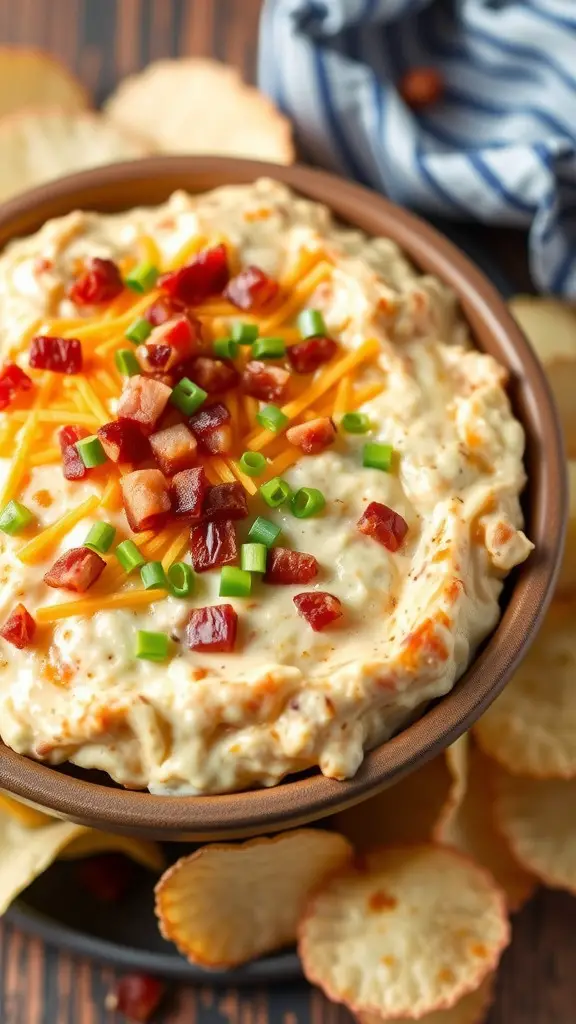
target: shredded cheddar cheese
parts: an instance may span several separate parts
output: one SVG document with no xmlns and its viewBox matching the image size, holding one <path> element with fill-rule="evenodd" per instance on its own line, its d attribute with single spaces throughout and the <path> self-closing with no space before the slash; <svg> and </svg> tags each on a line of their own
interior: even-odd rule
<svg viewBox="0 0 576 1024">
<path fill-rule="evenodd" d="M 55 604 L 41 607 L 36 610 L 35 617 L 38 624 L 47 624 L 65 618 L 76 616 L 83 616 L 88 617 L 100 611 L 111 610 L 121 608 L 136 608 L 144 606 L 165 598 L 166 591 L 159 589 L 144 590 L 140 589 L 131 589 L 105 596 L 90 598 L 85 598 L 60 604 Z"/>
<path fill-rule="evenodd" d="M 203 248 L 205 247 L 208 241 L 206 237 L 201 235 L 194 235 L 184 243 L 167 263 L 167 270 L 174 270 L 184 265 Z"/>
<path fill-rule="evenodd" d="M 76 508 L 71 510 L 53 524 L 46 528 L 20 550 L 17 555 L 18 559 L 27 564 L 33 564 L 41 560 L 48 551 L 69 532 L 71 528 L 96 509 L 100 502 L 100 497 L 93 495 Z"/>
<path fill-rule="evenodd" d="M 4 506 L 14 496 L 27 469 L 30 450 L 40 419 L 40 409 L 43 403 L 48 400 L 55 387 L 55 382 L 52 374 L 46 374 L 40 386 L 31 409 L 24 413 L 24 425 L 15 442 L 15 453 L 10 465 L 5 483 L 0 495 L 0 506 Z"/>
<path fill-rule="evenodd" d="M 319 285 L 331 275 L 333 268 L 329 263 L 323 261 L 315 267 L 300 281 L 293 288 L 291 293 L 281 305 L 266 319 L 262 321 L 260 331 L 262 335 L 268 335 L 274 329 L 292 317 L 302 307 L 304 303 L 313 293 Z"/>
<path fill-rule="evenodd" d="M 167 550 L 161 560 L 164 570 L 167 571 L 172 564 L 180 558 L 180 556 L 188 549 L 190 531 L 188 526 L 184 530 L 179 533 Z"/>
</svg>

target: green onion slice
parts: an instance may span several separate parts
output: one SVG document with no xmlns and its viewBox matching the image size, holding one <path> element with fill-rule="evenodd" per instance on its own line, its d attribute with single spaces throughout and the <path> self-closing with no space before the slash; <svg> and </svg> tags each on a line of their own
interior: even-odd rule
<svg viewBox="0 0 576 1024">
<path fill-rule="evenodd" d="M 327 334 L 327 328 L 322 314 L 320 311 L 312 309 L 304 309 L 300 314 L 297 321 L 297 325 L 301 335 L 304 339 Z"/>
<path fill-rule="evenodd" d="M 106 553 L 110 548 L 113 542 L 117 530 L 110 523 L 98 522 L 91 527 L 85 540 L 84 545 L 101 554 Z"/>
<path fill-rule="evenodd" d="M 122 567 L 128 574 L 138 568 L 140 568 L 145 564 L 146 560 L 144 556 L 133 541 L 129 540 L 125 540 L 118 545 L 115 550 L 115 554 Z"/>
<path fill-rule="evenodd" d="M 114 357 L 116 367 L 123 376 L 131 376 L 141 373 L 141 368 L 133 351 L 129 349 L 116 350 Z"/>
<path fill-rule="evenodd" d="M 207 392 L 202 389 L 188 378 L 182 378 L 172 391 L 169 401 L 173 405 L 186 415 L 190 416 L 197 411 L 204 402 L 208 396 Z"/>
<path fill-rule="evenodd" d="M 107 456 L 98 437 L 95 434 L 75 442 L 75 446 L 86 468 L 93 468 L 106 462 Z"/>
<path fill-rule="evenodd" d="M 221 570 L 219 596 L 238 597 L 246 597 L 250 596 L 252 583 L 252 578 L 251 574 L 243 569 L 233 566 L 224 566 Z"/>
<path fill-rule="evenodd" d="M 159 269 L 149 262 L 142 262 L 133 268 L 127 275 L 125 279 L 125 285 L 132 290 L 142 294 L 151 290 L 154 286 L 159 275 Z"/>
<path fill-rule="evenodd" d="M 168 571 L 168 580 L 172 594 L 180 598 L 188 597 L 193 593 L 195 585 L 195 575 L 191 566 L 186 563 L 181 561 L 173 564 Z"/>
<path fill-rule="evenodd" d="M 386 444 L 373 442 L 364 445 L 363 452 L 363 466 L 369 468 L 374 468 L 389 472 L 392 465 L 393 451 L 393 446 Z"/>
<path fill-rule="evenodd" d="M 239 349 L 239 342 L 232 338 L 218 338 L 213 343 L 213 354 L 219 358 L 233 360 L 237 358 Z"/>
<path fill-rule="evenodd" d="M 250 345 L 255 341 L 258 336 L 258 326 L 255 324 L 237 321 L 231 325 L 231 338 L 241 345 Z"/>
<path fill-rule="evenodd" d="M 274 508 L 278 507 L 286 502 L 291 496 L 291 490 L 287 482 L 279 477 L 275 477 L 266 483 L 260 486 L 259 491 L 263 499 L 269 507 Z"/>
<path fill-rule="evenodd" d="M 33 513 L 24 505 L 13 499 L 6 504 L 0 513 L 0 530 L 9 535 L 16 535 L 28 527 L 34 519 Z"/>
<path fill-rule="evenodd" d="M 291 498 L 291 510 L 294 516 L 301 519 L 309 518 L 321 512 L 324 508 L 326 504 L 326 500 L 323 494 L 320 490 L 315 488 L 303 487 L 298 490 Z"/>
<path fill-rule="evenodd" d="M 370 428 L 370 419 L 366 414 L 357 412 L 349 412 L 344 414 L 341 420 L 341 426 L 343 430 L 349 433 L 358 434 L 366 433 Z"/>
<path fill-rule="evenodd" d="M 241 568 L 247 572 L 258 573 L 264 573 L 266 569 L 267 552 L 268 548 L 264 543 L 246 543 L 241 546 Z"/>
<path fill-rule="evenodd" d="M 256 415 L 256 419 L 260 425 L 269 430 L 276 433 L 283 429 L 289 421 L 289 418 L 284 414 L 280 408 L 272 404 L 263 407 Z"/>
<path fill-rule="evenodd" d="M 263 544 L 268 548 L 272 546 L 278 538 L 281 532 L 281 528 L 274 523 L 263 517 L 258 516 L 255 520 L 250 529 L 248 535 L 249 540 L 259 544 Z"/>
<path fill-rule="evenodd" d="M 260 337 L 253 342 L 251 355 L 255 359 L 278 359 L 284 356 L 286 352 L 286 345 L 284 339 L 277 337 Z"/>
<path fill-rule="evenodd" d="M 245 474 L 251 477 L 256 477 L 262 474 L 266 468 L 267 464 L 267 458 L 259 452 L 246 451 L 241 457 L 239 461 L 239 466 Z"/>
<path fill-rule="evenodd" d="M 156 589 L 154 588 L 168 589 L 168 585 L 164 569 L 160 561 L 148 562 L 141 566 L 140 573 L 143 585 L 145 589 Z"/>
<path fill-rule="evenodd" d="M 141 317 L 133 321 L 128 328 L 125 333 L 126 338 L 135 344 L 138 345 L 144 342 L 149 336 L 152 330 L 152 325 L 145 317 Z"/>
<path fill-rule="evenodd" d="M 164 633 L 145 631 L 137 631 L 136 638 L 136 648 L 135 653 L 137 658 L 154 661 L 163 661 L 167 658 L 169 650 L 169 639 L 168 635 Z"/>
</svg>

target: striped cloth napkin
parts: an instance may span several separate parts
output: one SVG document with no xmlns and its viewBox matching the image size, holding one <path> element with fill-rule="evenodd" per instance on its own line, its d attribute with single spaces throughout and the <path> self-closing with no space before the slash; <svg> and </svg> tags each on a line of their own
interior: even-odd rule
<svg viewBox="0 0 576 1024">
<path fill-rule="evenodd" d="M 533 280 L 541 290 L 576 297 L 576 0 L 266 0 L 262 16 L 259 57 L 259 83 L 294 122 L 302 149 L 310 159 L 385 192 L 393 201 L 441 216 L 530 228 L 530 257 Z M 408 69 L 432 66 L 441 72 L 446 86 L 441 101 L 415 113 L 404 104 L 395 85 Z"/>
</svg>

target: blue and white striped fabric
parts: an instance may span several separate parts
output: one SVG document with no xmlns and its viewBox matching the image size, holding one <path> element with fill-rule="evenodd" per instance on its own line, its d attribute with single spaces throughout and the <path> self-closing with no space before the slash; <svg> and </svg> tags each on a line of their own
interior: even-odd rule
<svg viewBox="0 0 576 1024">
<path fill-rule="evenodd" d="M 261 23 L 259 70 L 260 84 L 294 121 L 302 148 L 314 162 L 336 169 L 386 193 L 395 202 L 442 216 L 529 227 L 532 279 L 541 290 L 576 297 L 576 0 L 266 0 Z M 442 101 L 417 114 L 406 108 L 394 85 L 408 68 L 434 65 L 442 71 L 446 87 Z"/>
</svg>

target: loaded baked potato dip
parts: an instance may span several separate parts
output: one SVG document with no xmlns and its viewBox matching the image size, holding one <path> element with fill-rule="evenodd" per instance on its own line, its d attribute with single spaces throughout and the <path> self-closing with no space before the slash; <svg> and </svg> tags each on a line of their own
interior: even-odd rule
<svg viewBox="0 0 576 1024">
<path fill-rule="evenodd" d="M 315 766 L 337 780 L 353 776 L 367 749 L 394 733 L 431 699 L 448 692 L 498 619 L 503 578 L 533 547 L 522 532 L 523 430 L 510 409 L 503 367 L 471 347 L 451 293 L 439 280 L 418 274 L 390 239 L 372 239 L 336 225 L 328 211 L 270 180 L 193 197 L 179 192 L 161 207 L 108 215 L 80 211 L 47 223 L 35 236 L 13 242 L 1 257 L 0 494 L 0 735 L 13 749 L 39 759 L 101 769 L 126 786 L 161 792 L 215 793 L 276 783 L 285 775 Z"/>
</svg>

